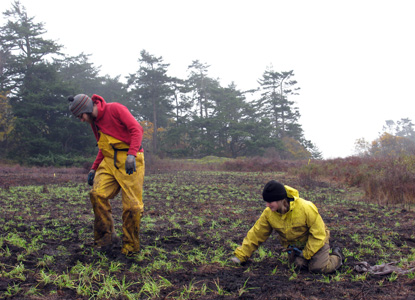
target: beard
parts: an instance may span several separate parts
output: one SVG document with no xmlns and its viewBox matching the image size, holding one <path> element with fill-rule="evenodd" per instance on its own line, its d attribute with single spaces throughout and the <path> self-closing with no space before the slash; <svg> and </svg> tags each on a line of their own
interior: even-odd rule
<svg viewBox="0 0 415 300">
<path fill-rule="evenodd" d="M 281 208 L 277 209 L 277 212 L 281 214 L 284 214 L 288 212 L 289 210 L 289 203 L 284 203 L 284 204 Z"/>
</svg>

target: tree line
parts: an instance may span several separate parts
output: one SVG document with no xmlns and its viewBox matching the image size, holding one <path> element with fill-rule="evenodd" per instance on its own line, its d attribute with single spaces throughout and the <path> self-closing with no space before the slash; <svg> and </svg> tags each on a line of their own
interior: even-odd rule
<svg viewBox="0 0 415 300">
<path fill-rule="evenodd" d="M 229 157 L 256 156 L 271 152 L 283 159 L 321 158 L 321 153 L 313 143 L 305 138 L 302 127 L 299 123 L 300 113 L 294 102 L 289 99 L 300 90 L 293 71 L 277 71 L 268 66 L 258 81 L 258 86 L 250 90 L 239 90 L 234 82 L 223 87 L 219 80 L 211 77 L 208 64 L 195 60 L 189 65 L 187 79 L 168 76 L 169 64 L 164 61 L 162 56 L 155 56 L 143 49 L 138 55 L 139 69 L 122 81 L 119 76 L 100 75 L 100 69 L 90 62 L 88 54 L 82 53 L 76 56 L 70 56 L 61 52 L 63 46 L 43 37 L 46 32 L 43 23 L 36 23 L 19 1 L 15 1 L 10 9 L 3 13 L 7 21 L 0 29 L 0 143 L 3 150 L 0 154 L 3 158 L 29 164 L 39 164 L 70 165 L 88 159 L 96 153 L 96 142 L 90 130 L 72 116 L 68 109 L 67 96 L 80 93 L 101 95 L 109 102 L 116 101 L 126 105 L 145 129 L 144 148 L 149 153 L 164 157 L 201 157 L 209 155 Z"/>
<path fill-rule="evenodd" d="M 386 120 L 381 132 L 379 133 L 379 137 L 370 142 L 366 141 L 363 137 L 355 141 L 355 154 L 362 157 L 375 157 L 380 158 L 389 157 L 406 156 L 410 155 L 411 156 L 415 155 L 415 125 L 410 118 L 402 118 L 396 121 L 392 120 Z"/>
</svg>

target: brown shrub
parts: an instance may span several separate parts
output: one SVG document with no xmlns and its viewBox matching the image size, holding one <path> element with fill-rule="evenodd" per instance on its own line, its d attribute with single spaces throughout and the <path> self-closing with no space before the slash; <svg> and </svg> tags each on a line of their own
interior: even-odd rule
<svg viewBox="0 0 415 300">
<path fill-rule="evenodd" d="M 227 161 L 223 163 L 223 168 L 225 171 L 248 172 L 286 172 L 289 168 L 294 166 L 294 163 L 291 161 L 285 161 L 278 158 L 262 157 L 253 157 L 251 158 L 241 158 Z"/>
</svg>

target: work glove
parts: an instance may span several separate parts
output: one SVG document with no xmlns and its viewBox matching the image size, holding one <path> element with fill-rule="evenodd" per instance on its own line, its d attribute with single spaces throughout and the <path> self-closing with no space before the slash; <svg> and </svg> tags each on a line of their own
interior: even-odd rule
<svg viewBox="0 0 415 300">
<path fill-rule="evenodd" d="M 96 170 L 91 169 L 88 174 L 88 176 L 87 180 L 89 185 L 92 186 L 94 181 L 95 171 Z"/>
<path fill-rule="evenodd" d="M 287 250 L 288 254 L 289 254 L 293 253 L 294 257 L 301 256 L 302 256 L 302 250 L 301 250 L 294 246 L 290 245 Z"/>
<path fill-rule="evenodd" d="M 233 263 L 237 264 L 241 264 L 241 261 L 235 256 L 231 258 L 230 257 L 230 261 Z"/>
<path fill-rule="evenodd" d="M 127 155 L 127 158 L 125 164 L 126 173 L 130 175 L 134 173 L 136 170 L 136 165 L 135 156 L 133 155 Z"/>
</svg>

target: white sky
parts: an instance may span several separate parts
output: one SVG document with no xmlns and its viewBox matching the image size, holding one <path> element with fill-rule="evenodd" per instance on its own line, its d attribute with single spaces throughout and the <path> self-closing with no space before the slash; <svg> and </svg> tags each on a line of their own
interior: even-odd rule
<svg viewBox="0 0 415 300">
<path fill-rule="evenodd" d="M 123 77 L 138 70 L 139 52 L 144 49 L 154 56 L 162 56 L 165 63 L 169 63 L 170 76 L 187 78 L 187 67 L 196 59 L 211 66 L 208 73 L 211 77 L 220 79 L 222 86 L 226 86 L 233 81 L 240 90 L 255 88 L 267 66 L 272 65 L 275 71 L 286 71 L 293 70 L 300 89 L 300 95 L 290 99 L 296 102 L 302 116 L 300 120 L 306 139 L 311 140 L 322 152 L 325 158 L 345 157 L 354 154 L 354 143 L 359 137 L 371 141 L 378 137 L 386 120 L 409 118 L 415 122 L 415 105 L 413 87 L 415 76 L 415 43 L 414 39 L 415 19 L 413 15 L 415 4 L 412 0 L 343 0 L 296 0 L 247 1 L 243 0 L 121 0 L 117 1 L 89 0 L 21 0 L 29 15 L 35 17 L 35 22 L 44 22 L 47 33 L 45 37 L 56 41 L 64 46 L 64 52 L 70 55 L 92 54 L 90 60 L 97 66 L 101 66 L 101 75 L 106 74 Z M 11 8 L 12 1 L 1 1 L 0 12 Z"/>
</svg>

